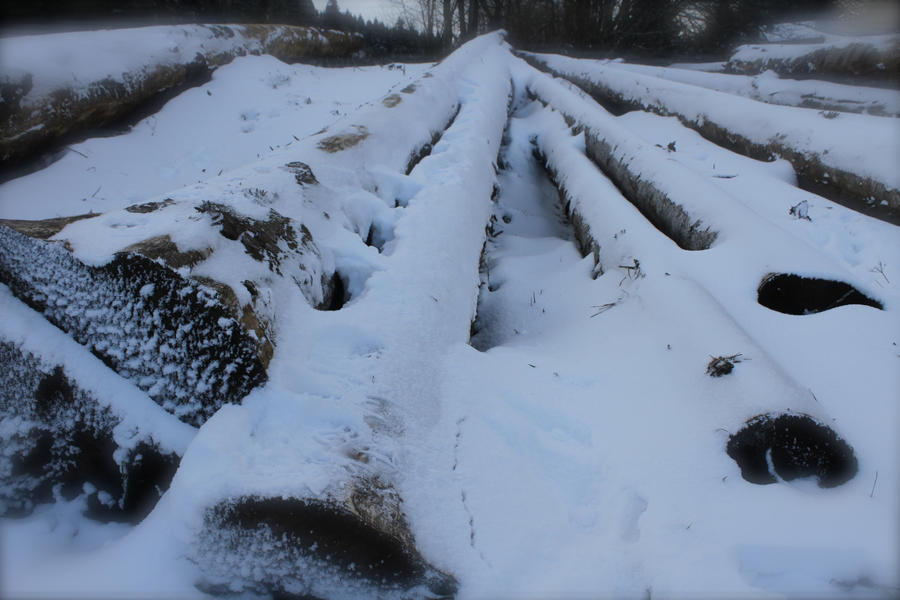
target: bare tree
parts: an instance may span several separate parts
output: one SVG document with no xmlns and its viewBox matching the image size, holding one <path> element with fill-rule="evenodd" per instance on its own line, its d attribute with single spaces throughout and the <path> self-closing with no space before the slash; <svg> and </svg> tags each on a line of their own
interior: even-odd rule
<svg viewBox="0 0 900 600">
<path fill-rule="evenodd" d="M 442 41 L 445 48 L 449 48 L 452 44 L 453 9 L 453 5 L 452 0 L 442 0 L 443 7 L 442 16 L 443 14 Z"/>
<path fill-rule="evenodd" d="M 403 18 L 413 29 L 424 33 L 431 37 L 435 35 L 436 27 L 440 26 L 439 17 L 437 13 L 437 0 L 392 0 L 393 4 L 398 7 Z"/>
<path fill-rule="evenodd" d="M 470 0 L 469 9 L 467 33 L 468 37 L 474 37 L 478 32 L 479 8 L 479 0 Z"/>
</svg>

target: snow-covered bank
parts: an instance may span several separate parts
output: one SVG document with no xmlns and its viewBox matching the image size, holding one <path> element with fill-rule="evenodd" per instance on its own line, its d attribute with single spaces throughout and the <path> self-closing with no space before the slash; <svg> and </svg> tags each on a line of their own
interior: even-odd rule
<svg viewBox="0 0 900 600">
<path fill-rule="evenodd" d="M 21 158 L 53 140 L 77 130 L 100 127 L 122 117 L 155 95 L 197 79 L 218 66 L 245 54 L 269 54 L 288 62 L 306 58 L 351 55 L 362 47 L 362 37 L 339 32 L 280 25 L 185 25 L 10 37 L 0 37 L 0 81 L 3 91 L 0 107 L 3 117 L 0 127 L 0 155 L 4 161 Z"/>
<path fill-rule="evenodd" d="M 900 175 L 894 165 L 900 163 L 899 122 L 895 119 L 865 115 L 828 113 L 801 108 L 771 105 L 696 86 L 627 71 L 611 65 L 574 59 L 556 55 L 531 55 L 530 59 L 543 68 L 572 81 L 590 93 L 601 102 L 622 111 L 637 109 L 677 118 L 715 143 L 755 158 L 779 156 L 791 162 L 802 185 L 854 208 L 894 222 L 900 219 Z"/>
</svg>

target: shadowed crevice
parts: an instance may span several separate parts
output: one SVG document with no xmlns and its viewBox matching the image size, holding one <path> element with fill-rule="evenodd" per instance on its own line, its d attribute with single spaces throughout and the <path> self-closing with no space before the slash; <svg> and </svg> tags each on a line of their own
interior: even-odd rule
<svg viewBox="0 0 900 600">
<path fill-rule="evenodd" d="M 869 306 L 883 310 L 883 305 L 845 282 L 800 276 L 793 274 L 772 274 L 764 278 L 758 289 L 758 303 L 770 309 L 792 315 L 802 315 L 818 313 L 838 307 L 853 304 Z"/>
</svg>

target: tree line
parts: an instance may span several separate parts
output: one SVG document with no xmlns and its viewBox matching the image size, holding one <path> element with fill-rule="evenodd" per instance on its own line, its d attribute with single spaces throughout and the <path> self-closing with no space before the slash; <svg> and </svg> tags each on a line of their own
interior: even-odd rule
<svg viewBox="0 0 900 600">
<path fill-rule="evenodd" d="M 764 23 L 793 18 L 864 0 L 391 0 L 400 17 L 391 25 L 365 20 L 340 9 L 339 0 L 330 0 L 320 13 L 310 0 L 6 0 L 0 10 L 2 21 L 8 25 L 49 22 L 84 21 L 149 22 L 245 22 L 314 25 L 364 34 L 371 56 L 411 56 L 436 57 L 482 32 L 502 28 L 508 32 L 511 44 L 525 49 L 551 49 L 577 53 L 601 54 L 608 52 L 637 54 L 684 53 L 718 53 L 755 35 Z"/>
<path fill-rule="evenodd" d="M 490 29 L 505 28 L 512 43 L 518 47 L 533 49 L 551 48 L 590 52 L 619 51 L 650 54 L 664 52 L 718 52 L 757 34 L 762 25 L 784 19 L 800 18 L 848 4 L 859 3 L 859 0 L 393 0 L 409 24 L 426 34 L 439 37 L 446 47 Z"/>
</svg>

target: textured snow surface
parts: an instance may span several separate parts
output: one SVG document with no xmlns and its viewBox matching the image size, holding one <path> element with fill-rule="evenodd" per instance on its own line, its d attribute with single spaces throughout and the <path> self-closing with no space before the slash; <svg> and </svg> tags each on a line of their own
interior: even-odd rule
<svg viewBox="0 0 900 600">
<path fill-rule="evenodd" d="M 251 496 L 341 503 L 362 482 L 377 479 L 401 499 L 405 524 L 425 562 L 457 579 L 461 598 L 684 597 L 894 597 L 900 589 L 900 445 L 896 431 L 900 418 L 900 230 L 799 189 L 789 163 L 756 161 L 720 148 L 673 119 L 638 111 L 614 117 L 572 86 L 535 70 L 513 56 L 498 34 L 472 40 L 437 66 L 329 70 L 285 66 L 266 56 L 238 59 L 203 87 L 184 93 L 129 133 L 78 145 L 92 162 L 71 153 L 53 166 L 0 187 L 0 218 L 39 218 L 102 211 L 58 233 L 87 265 L 103 265 L 125 246 L 165 233 L 181 251 L 212 248 L 208 258 L 179 270 L 180 276 L 213 278 L 232 287 L 241 304 L 254 301 L 242 280 L 252 279 L 276 335 L 267 382 L 194 429 L 179 421 L 6 290 L 0 290 L 0 341 L 16 344 L 69 374 L 121 419 L 115 439 L 125 445 L 132 427 L 184 456 L 172 486 L 139 526 L 102 525 L 82 517 L 85 496 L 41 506 L 25 519 L 0 519 L 0 596 L 203 598 L 213 584 L 247 595 L 281 576 L 293 591 L 325 597 L 396 596 L 396 591 L 342 579 L 298 547 L 280 555 L 271 535 L 248 536 L 232 554 L 228 531 L 217 538 L 204 529 L 209 509 L 228 499 Z M 832 429 L 853 448 L 859 471 L 847 484 L 825 490 L 809 477 L 760 486 L 747 481 L 725 450 L 730 436 L 760 414 L 806 414 Z M 240 242 L 224 239 L 197 206 L 217 203 L 248 218 L 267 220 L 273 212 L 308 230 L 318 249 L 321 273 L 338 273 L 348 294 L 340 311 L 319 311 L 298 284 L 249 256 Z M 708 250 L 686 251 L 656 229 L 584 153 L 592 131 L 610 142 L 614 155 L 718 234 Z M 772 272 L 846 282 L 883 306 L 846 305 L 806 315 L 781 314 L 757 303 L 758 286 Z M 791 133 L 795 111 L 723 93 L 691 93 L 694 109 L 726 111 L 734 125 Z M 896 119 L 841 114 L 864 125 L 844 129 L 842 164 L 857 172 L 882 169 L 899 144 L 872 133 L 871 122 L 896 124 Z M 596 63 L 591 72 L 643 99 L 677 98 L 677 84 L 636 72 L 631 65 Z M 705 374 L 712 357 L 741 355 L 730 374 L 715 378 Z M 131 203 L 172 201 L 148 214 L 124 210 Z M 581 252 L 571 222 L 595 245 Z M 196 163 L 187 158 L 193 144 L 206 147 Z M 257 91 L 254 99 L 240 100 L 243 87 Z"/>
</svg>

